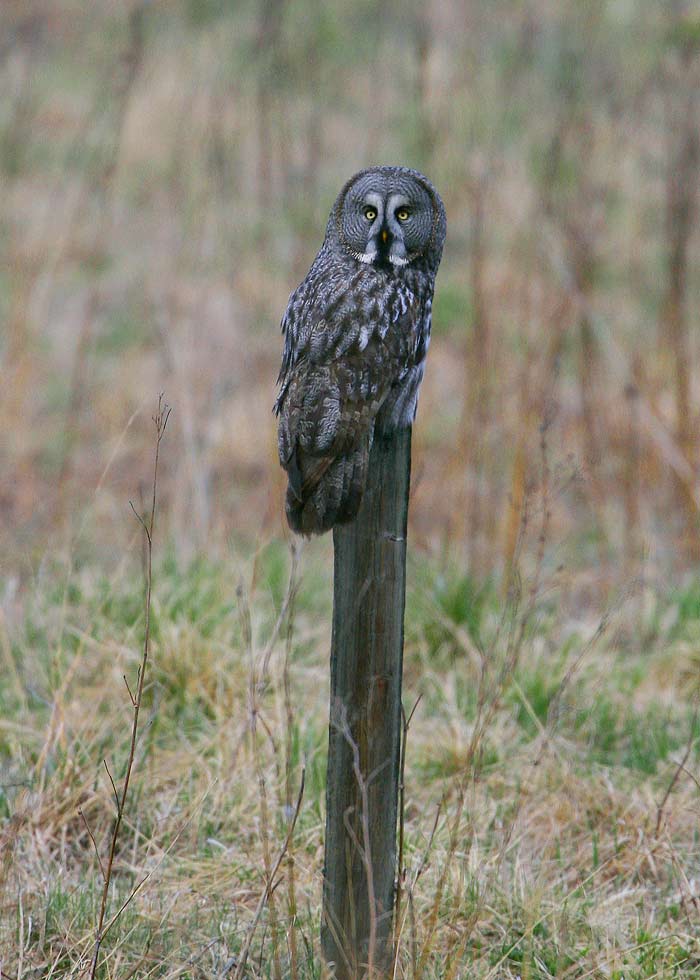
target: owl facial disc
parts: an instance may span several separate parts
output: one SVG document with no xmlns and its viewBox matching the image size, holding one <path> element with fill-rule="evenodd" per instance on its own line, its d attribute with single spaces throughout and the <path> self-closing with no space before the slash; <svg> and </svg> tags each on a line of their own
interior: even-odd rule
<svg viewBox="0 0 700 980">
<path fill-rule="evenodd" d="M 407 213 L 407 200 L 402 193 L 389 193 L 385 196 L 375 192 L 369 192 L 364 195 L 363 212 L 367 219 L 371 221 L 366 245 L 363 251 L 354 255 L 358 260 L 366 264 L 385 263 L 398 267 L 406 266 L 410 260 L 404 242 L 403 230 L 396 213 Z"/>
<path fill-rule="evenodd" d="M 384 208 L 383 198 L 379 193 L 369 192 L 363 196 L 362 213 L 366 221 L 369 225 L 367 241 L 364 250 L 353 252 L 355 258 L 363 264 L 373 264 L 380 252 L 379 241 L 382 227 Z"/>
<path fill-rule="evenodd" d="M 377 167 L 361 171 L 348 181 L 337 198 L 327 226 L 327 239 L 336 243 L 357 262 L 383 272 L 403 273 L 406 266 L 436 266 L 435 242 L 444 238 L 444 209 L 438 195 L 428 180 L 416 171 L 399 167 Z"/>
</svg>

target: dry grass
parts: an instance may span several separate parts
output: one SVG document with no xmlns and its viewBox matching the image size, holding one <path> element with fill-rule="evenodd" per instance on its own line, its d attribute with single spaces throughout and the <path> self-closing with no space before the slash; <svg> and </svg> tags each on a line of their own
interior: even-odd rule
<svg viewBox="0 0 700 980">
<path fill-rule="evenodd" d="M 697 833 L 699 798 L 692 693 L 682 679 L 693 664 L 687 638 L 697 634 L 697 620 L 678 618 L 684 600 L 655 600 L 644 621 L 630 601 L 597 622 L 575 622 L 553 596 L 534 600 L 516 652 L 524 607 L 509 615 L 492 591 L 477 597 L 469 580 L 420 560 L 412 569 L 409 597 L 405 703 L 423 695 L 411 723 L 408 746 L 402 918 L 396 976 L 691 978 L 700 966 Z M 246 561 L 178 565 L 174 558 L 160 562 L 154 577 L 151 672 L 144 695 L 144 719 L 128 808 L 115 860 L 112 911 L 147 874 L 145 883 L 104 940 L 101 976 L 210 977 L 235 968 L 241 948 L 251 939 L 246 976 L 320 977 L 319 931 L 327 719 L 328 590 L 324 555 L 306 548 L 289 660 L 278 616 L 284 602 L 289 557 L 275 544 Z M 3 827 L 2 970 L 9 977 L 78 977 L 90 961 L 102 879 L 82 811 L 104 858 L 115 804 L 101 759 L 120 777 L 127 757 L 130 707 L 121 674 L 134 674 L 142 626 L 142 593 L 128 567 L 139 559 L 134 554 L 120 575 L 104 580 L 92 566 L 70 574 L 49 569 L 5 646 L 15 680 L 5 686 L 1 726 Z M 303 770 L 306 782 L 299 815 L 254 935 L 248 936 L 270 873 L 287 837 Z M 691 752 L 664 806 L 656 833 L 658 810 L 690 738 Z M 671 654 L 679 661 L 676 673 L 664 669 Z"/>
<path fill-rule="evenodd" d="M 698 405 L 698 333 L 678 323 L 689 377 L 679 408 L 676 354 L 663 317 L 669 278 L 666 204 L 674 179 L 673 162 L 699 62 L 693 18 L 635 3 L 584 10 L 577 2 L 492 5 L 441 0 L 428 15 L 412 9 L 398 33 L 376 3 L 353 8 L 331 3 L 323 15 L 307 0 L 295 11 L 273 0 L 229 6 L 214 0 L 125 5 L 34 2 L 2 5 L 8 43 L 0 49 L 0 81 L 7 96 L 0 119 L 2 252 L 7 275 L 0 279 L 1 450 L 0 550 L 14 556 L 8 574 L 29 577 L 47 549 L 62 548 L 99 484 L 81 547 L 117 552 L 123 539 L 122 506 L 145 476 L 146 427 L 133 424 L 134 412 L 148 411 L 154 391 L 167 391 L 176 408 L 171 430 L 175 445 L 162 477 L 163 523 L 186 557 L 235 538 L 251 547 L 281 533 L 283 517 L 271 406 L 281 347 L 278 324 L 288 296 L 316 252 L 331 202 L 350 171 L 371 162 L 401 161 L 427 170 L 446 199 L 450 228 L 434 311 L 434 338 L 414 440 L 413 537 L 426 548 L 456 550 L 477 577 L 506 576 L 525 492 L 538 483 L 538 427 L 547 418 L 552 455 L 569 490 L 552 497 L 552 526 L 567 546 L 566 568 L 594 569 L 598 592 L 640 574 L 652 580 L 688 568 L 698 530 L 697 457 L 692 421 Z M 675 297 L 690 316 L 698 292 L 696 221 L 689 215 L 684 296 Z"/>
<path fill-rule="evenodd" d="M 698 750 L 693 722 L 700 665 L 700 588 L 697 584 L 699 333 L 690 329 L 699 289 L 692 173 L 700 31 L 684 5 L 442 2 L 409 8 L 399 27 L 380 4 L 224 4 L 214 0 L 122 5 L 35 0 L 2 4 L 0 140 L 0 367 L 0 968 L 3 980 L 76 977 L 90 965 L 103 881 L 88 825 L 104 862 L 116 804 L 101 760 L 121 779 L 128 754 L 132 708 L 122 677 L 135 678 L 143 636 L 142 545 L 126 501 L 143 511 L 150 481 L 150 414 L 154 393 L 165 389 L 174 407 L 161 481 L 161 551 L 154 567 L 152 647 L 132 789 L 115 858 L 112 911 L 149 875 L 106 939 L 99 977 L 207 978 L 236 970 L 248 942 L 247 975 L 318 978 L 330 605 L 330 542 L 305 549 L 289 650 L 283 613 L 289 571 L 271 405 L 280 352 L 279 313 L 316 250 L 331 201 L 348 173 L 370 162 L 404 162 L 428 171 L 446 200 L 450 230 L 434 311 L 434 339 L 414 437 L 405 705 L 421 697 L 409 734 L 398 977 L 685 979 L 699 974 Z M 273 882 L 269 880 L 288 834 L 304 770 L 302 807 Z"/>
</svg>

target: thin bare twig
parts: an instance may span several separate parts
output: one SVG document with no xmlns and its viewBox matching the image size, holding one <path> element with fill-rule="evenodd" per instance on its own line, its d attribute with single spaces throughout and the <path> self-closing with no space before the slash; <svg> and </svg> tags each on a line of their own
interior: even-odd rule
<svg viewBox="0 0 700 980">
<path fill-rule="evenodd" d="M 277 765 L 278 751 L 274 736 L 270 728 L 261 714 L 258 696 L 261 687 L 256 667 L 256 659 L 253 638 L 251 612 L 246 592 L 241 582 L 237 591 L 239 602 L 239 613 L 244 643 L 249 655 L 250 661 L 248 704 L 250 719 L 249 727 L 253 760 L 258 783 L 259 803 L 259 827 L 265 879 L 269 885 L 266 889 L 273 943 L 272 962 L 274 980 L 281 980 L 281 964 L 278 948 L 278 926 L 274 889 L 271 885 L 272 873 L 267 785 L 260 754 L 258 735 L 258 722 L 271 743 L 273 755 Z"/>
<path fill-rule="evenodd" d="M 689 770 L 684 763 L 681 767 L 682 771 L 687 775 L 700 791 L 700 781 L 696 775 Z"/>
<path fill-rule="evenodd" d="M 394 956 L 395 964 L 398 957 L 398 932 L 401 916 L 401 905 L 405 872 L 403 864 L 404 850 L 405 815 L 405 773 L 406 751 L 409 728 L 414 715 L 423 696 L 421 692 L 416 700 L 408 716 L 407 717 L 402 703 L 401 707 L 402 731 L 400 766 L 399 799 L 399 826 L 397 872 L 397 881 L 395 905 L 394 934 Z"/>
<path fill-rule="evenodd" d="M 292 611 L 299 584 L 298 571 L 301 546 L 293 541 L 290 548 L 291 554 L 291 565 L 286 593 L 275 624 L 261 659 L 262 663 L 260 674 L 261 681 L 265 679 L 267 675 L 270 661 L 274 647 L 280 635 L 282 627 L 286 620 L 289 625 L 292 621 Z"/>
<path fill-rule="evenodd" d="M 119 795 L 117 790 L 116 785 L 106 760 L 103 758 L 103 764 L 104 766 L 111 784 L 117 808 L 117 812 L 119 811 L 120 803 Z"/>
<path fill-rule="evenodd" d="M 145 533 L 148 544 L 151 545 L 152 542 L 151 537 L 151 533 L 143 518 L 137 511 L 132 501 L 129 499 L 129 505 L 137 520 L 142 527 Z"/>
<path fill-rule="evenodd" d="M 303 798 L 305 783 L 305 768 L 302 768 L 301 780 L 295 808 L 290 825 L 281 849 L 271 869 L 270 875 L 262 892 L 250 927 L 240 954 L 235 962 L 236 968 L 233 980 L 239 980 L 243 977 L 253 938 L 265 905 L 275 888 L 274 880 L 290 845 L 300 811 Z M 224 977 L 232 964 L 227 964 L 222 974 Z"/>
<path fill-rule="evenodd" d="M 400 941 L 405 926 L 406 918 L 410 918 L 410 947 L 413 976 L 417 978 L 417 940 L 415 924 L 414 903 L 414 888 L 428 865 L 429 858 L 439 823 L 440 817 L 445 801 L 445 795 L 438 804 L 431 832 L 421 861 L 408 885 L 406 909 L 400 921 L 397 913 L 395 936 L 395 953 L 392 974 L 392 979 L 397 976 L 399 960 L 398 956 Z M 406 869 L 403 870 L 403 878 L 407 878 Z"/>
<path fill-rule="evenodd" d="M 135 708 L 136 703 L 136 699 L 132 692 L 127 679 L 126 674 L 123 674 L 123 679 L 129 695 L 132 704 Z"/>
<path fill-rule="evenodd" d="M 696 736 L 696 729 L 700 707 L 696 706 L 692 719 L 688 738 L 684 754 L 682 758 L 676 767 L 662 799 L 657 809 L 657 818 L 653 837 L 658 838 L 662 823 L 664 810 L 670 796 L 682 772 L 685 771 L 685 767 L 691 752 Z"/>
<path fill-rule="evenodd" d="M 95 839 L 86 817 L 82 808 L 78 808 L 78 812 L 84 823 L 94 848 L 102 875 L 104 881 L 106 876 L 105 871 Z"/>
<path fill-rule="evenodd" d="M 297 590 L 297 570 L 299 550 L 294 542 L 291 547 L 292 559 L 289 585 L 283 611 L 287 618 L 287 623 L 283 675 L 284 703 L 286 718 L 284 801 L 286 815 L 290 813 L 292 804 L 292 785 L 293 745 L 295 722 L 290 674 L 294 629 L 295 598 Z M 292 839 L 287 854 L 287 899 L 289 923 L 288 933 L 290 980 L 298 980 L 297 919 L 297 905 L 295 876 L 295 858 Z"/>
<path fill-rule="evenodd" d="M 110 780 L 117 804 L 117 811 L 111 836 L 107 866 L 103 872 L 104 882 L 89 974 L 90 980 L 95 980 L 101 945 L 107 930 L 124 910 L 143 883 L 141 882 L 105 928 L 105 919 L 116 850 L 132 774 L 137 741 L 139 716 L 150 649 L 150 632 L 152 577 L 152 551 L 156 509 L 158 469 L 160 446 L 171 412 L 161 393 L 158 402 L 158 408 L 153 420 L 156 430 L 156 438 L 150 514 L 148 524 L 136 514 L 144 529 L 147 539 L 146 593 L 144 602 L 145 620 L 143 648 L 138 677 L 137 692 L 135 698 L 129 690 L 133 708 L 133 716 L 129 750 L 121 796 L 117 791 L 114 780 L 105 759 L 104 765 Z"/>
<path fill-rule="evenodd" d="M 155 874 L 176 844 L 184 832 L 190 825 L 193 819 L 199 812 L 209 793 L 213 782 L 206 790 L 188 817 L 179 828 L 157 862 L 132 889 L 128 896 L 119 908 L 112 916 L 104 927 L 102 935 L 106 935 L 148 880 Z"/>
</svg>

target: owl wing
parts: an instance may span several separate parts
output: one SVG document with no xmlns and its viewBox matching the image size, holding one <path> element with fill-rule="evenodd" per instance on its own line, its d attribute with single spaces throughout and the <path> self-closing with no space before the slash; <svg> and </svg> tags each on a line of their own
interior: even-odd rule
<svg viewBox="0 0 700 980">
<path fill-rule="evenodd" d="M 280 417 L 278 442 L 280 461 L 288 474 L 287 513 L 291 527 L 304 533 L 320 532 L 355 516 L 362 496 L 374 422 L 391 389 L 410 367 L 417 347 L 421 310 L 409 291 L 392 302 L 379 302 L 366 291 L 355 292 L 346 282 L 344 292 L 320 309 L 312 310 L 301 330 L 297 322 L 286 325 L 285 340 L 294 335 L 295 344 L 285 344 L 280 392 L 275 408 Z"/>
<path fill-rule="evenodd" d="M 359 317 L 370 311 L 357 308 L 356 298 L 362 294 L 361 284 L 362 274 L 357 272 L 349 281 L 346 275 L 335 274 L 320 264 L 318 256 L 307 277 L 291 295 L 281 325 L 284 341 L 282 361 L 277 381 L 281 388 L 273 410 L 279 415 L 295 366 L 303 362 L 323 363 L 338 357 L 360 339 Z M 375 313 L 375 321 L 378 317 L 378 309 Z"/>
</svg>

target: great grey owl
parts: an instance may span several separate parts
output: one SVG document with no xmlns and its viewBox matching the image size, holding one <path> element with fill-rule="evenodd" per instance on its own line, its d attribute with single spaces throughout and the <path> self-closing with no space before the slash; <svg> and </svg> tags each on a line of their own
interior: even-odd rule
<svg viewBox="0 0 700 980">
<path fill-rule="evenodd" d="M 408 168 L 385 166 L 360 171 L 344 185 L 331 211 L 324 241 L 305 279 L 292 294 L 282 321 L 284 349 L 278 383 L 281 387 L 273 410 L 279 417 L 278 445 L 280 461 L 288 476 L 286 511 L 290 528 L 304 535 L 322 533 L 357 516 L 366 480 L 369 453 L 376 427 L 384 431 L 413 423 L 430 335 L 432 296 L 446 232 L 445 208 L 439 195 L 426 176 Z"/>
</svg>

